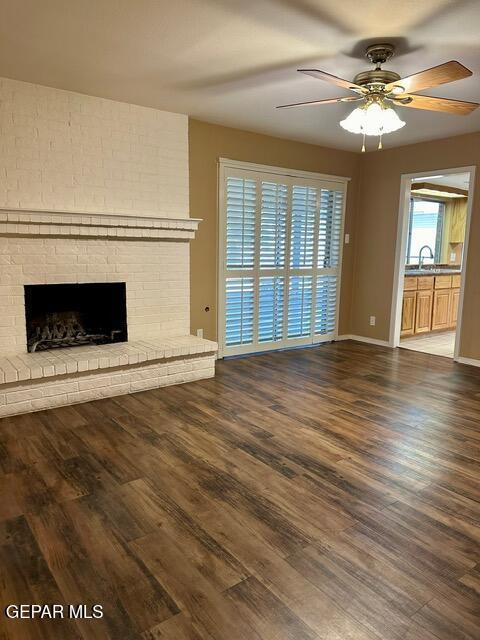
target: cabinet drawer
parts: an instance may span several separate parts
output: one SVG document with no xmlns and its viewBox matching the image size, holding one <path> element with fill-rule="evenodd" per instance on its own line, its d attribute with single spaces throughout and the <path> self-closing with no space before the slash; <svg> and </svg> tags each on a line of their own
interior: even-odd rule
<svg viewBox="0 0 480 640">
<path fill-rule="evenodd" d="M 448 275 L 444 275 L 440 276 L 435 276 L 435 289 L 450 289 L 451 287 L 452 280 L 452 276 Z"/>
<path fill-rule="evenodd" d="M 410 276 L 406 276 L 404 279 L 404 291 L 408 291 L 417 290 L 417 282 L 418 278 L 416 277 Z"/>
<path fill-rule="evenodd" d="M 459 274 L 457 274 L 452 276 L 452 288 L 460 288 L 461 284 L 461 275 Z"/>
<path fill-rule="evenodd" d="M 430 276 L 425 276 L 423 277 L 418 277 L 417 280 L 417 286 L 418 290 L 433 290 L 434 280 L 434 278 Z"/>
</svg>

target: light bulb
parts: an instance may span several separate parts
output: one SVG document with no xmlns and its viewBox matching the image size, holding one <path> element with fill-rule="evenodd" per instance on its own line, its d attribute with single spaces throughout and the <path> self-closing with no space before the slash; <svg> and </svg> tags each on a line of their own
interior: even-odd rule
<svg viewBox="0 0 480 640">
<path fill-rule="evenodd" d="M 347 131 L 358 134 L 363 134 L 371 136 L 378 136 L 398 130 L 406 124 L 398 116 L 392 107 L 385 107 L 384 104 L 375 101 L 365 106 L 354 109 L 340 124 Z"/>
</svg>

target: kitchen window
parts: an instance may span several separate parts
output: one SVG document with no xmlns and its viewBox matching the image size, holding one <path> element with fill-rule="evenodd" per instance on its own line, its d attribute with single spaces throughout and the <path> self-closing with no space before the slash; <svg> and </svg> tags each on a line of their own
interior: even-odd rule
<svg viewBox="0 0 480 640">
<path fill-rule="evenodd" d="M 258 170 L 244 163 L 240 166 L 221 165 L 220 174 L 219 342 L 221 355 L 227 356 L 318 343 L 336 337 L 339 294 L 342 240 L 346 182 L 298 172 L 291 175 L 264 167 Z"/>
<path fill-rule="evenodd" d="M 410 209 L 409 228 L 407 246 L 406 264 L 418 264 L 420 259 L 420 249 L 426 245 L 431 249 L 434 258 L 431 258 L 428 251 L 424 250 L 422 253 L 423 264 L 430 264 L 440 263 L 441 259 L 443 232 L 444 227 L 445 205 L 443 202 L 418 198 L 412 198 L 410 202 Z"/>
</svg>

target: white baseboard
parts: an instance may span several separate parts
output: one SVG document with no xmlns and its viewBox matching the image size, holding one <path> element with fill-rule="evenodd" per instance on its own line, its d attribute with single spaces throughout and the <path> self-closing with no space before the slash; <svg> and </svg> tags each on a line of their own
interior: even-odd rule
<svg viewBox="0 0 480 640">
<path fill-rule="evenodd" d="M 456 362 L 467 365 L 478 367 L 480 367 L 480 360 L 462 357 L 458 356 L 455 360 Z"/>
<path fill-rule="evenodd" d="M 388 347 L 392 347 L 388 341 L 371 338 L 367 337 L 348 334 L 344 334 L 339 336 L 334 340 L 352 340 L 374 345 L 379 346 Z"/>
</svg>

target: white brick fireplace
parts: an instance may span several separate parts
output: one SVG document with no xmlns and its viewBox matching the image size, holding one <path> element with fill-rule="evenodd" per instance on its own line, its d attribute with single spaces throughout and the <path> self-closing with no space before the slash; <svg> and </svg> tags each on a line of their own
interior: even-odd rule
<svg viewBox="0 0 480 640">
<path fill-rule="evenodd" d="M 189 335 L 189 245 L 200 221 L 188 218 L 188 119 L 184 116 L 0 78 L 0 127 L 3 135 L 0 151 L 0 417 L 214 376 L 215 343 Z M 51 349 L 27 353 L 25 294 L 26 285 L 75 284 L 84 283 L 125 283 L 128 342 Z"/>
<path fill-rule="evenodd" d="M 216 344 L 189 335 L 189 244 L 200 221 L 193 219 L 165 219 L 149 217 L 93 215 L 73 213 L 20 212 L 2 210 L 0 214 L 0 304 L 2 311 L 0 319 L 0 417 L 126 393 L 213 376 Z M 67 348 L 58 348 L 28 353 L 25 314 L 25 285 L 90 283 L 126 283 L 128 342 Z"/>
</svg>

